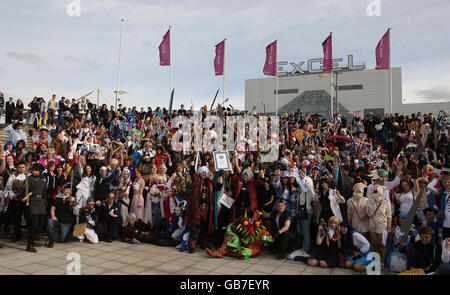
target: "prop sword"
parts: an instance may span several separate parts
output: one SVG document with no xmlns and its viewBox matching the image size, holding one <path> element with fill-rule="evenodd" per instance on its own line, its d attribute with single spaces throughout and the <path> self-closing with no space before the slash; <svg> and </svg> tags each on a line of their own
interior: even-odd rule
<svg viewBox="0 0 450 295">
<path fill-rule="evenodd" d="M 170 121 L 172 114 L 173 97 L 174 95 L 174 88 L 173 88 L 171 93 L 169 106 L 168 121 Z"/>
<path fill-rule="evenodd" d="M 409 232 L 418 208 L 421 201 L 421 198 L 424 197 L 424 193 L 426 186 L 423 186 L 420 190 L 415 200 L 414 201 L 413 205 L 409 211 L 407 216 L 400 229 L 403 234 L 403 235 L 400 240 L 401 244 L 405 244 L 407 240 L 409 235 L 408 234 Z"/>
<path fill-rule="evenodd" d="M 210 108 L 210 111 L 212 111 L 214 103 L 215 103 L 216 99 L 220 89 L 218 89 L 216 93 L 213 101 Z"/>
</svg>

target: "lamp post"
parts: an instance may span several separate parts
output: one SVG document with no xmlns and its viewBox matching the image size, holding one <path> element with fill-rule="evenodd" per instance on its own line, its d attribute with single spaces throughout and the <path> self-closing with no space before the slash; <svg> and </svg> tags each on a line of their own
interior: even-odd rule
<svg viewBox="0 0 450 295">
<path fill-rule="evenodd" d="M 118 64 L 118 68 L 117 85 L 117 90 L 115 91 L 116 95 L 115 102 L 115 109 L 117 112 L 117 106 L 119 90 L 120 82 L 120 65 L 121 59 L 122 45 L 122 41 L 123 25 L 124 19 L 121 19 L 121 25 L 120 40 L 119 55 Z"/>
</svg>

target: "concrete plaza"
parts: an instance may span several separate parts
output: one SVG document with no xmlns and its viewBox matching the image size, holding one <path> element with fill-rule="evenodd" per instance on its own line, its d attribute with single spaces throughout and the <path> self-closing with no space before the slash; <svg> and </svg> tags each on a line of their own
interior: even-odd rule
<svg viewBox="0 0 450 295">
<path fill-rule="evenodd" d="M 4 246 L 0 251 L 0 275 L 63 275 L 67 274 L 67 266 L 73 261 L 67 259 L 69 253 L 74 252 L 79 253 L 81 260 L 81 275 L 88 275 L 219 275 L 223 274 L 230 275 L 362 275 L 354 271 L 337 268 L 331 269 L 324 269 L 316 267 L 311 267 L 302 262 L 289 260 L 276 260 L 274 256 L 265 251 L 258 257 L 253 258 L 249 261 L 228 257 L 222 259 L 212 258 L 207 255 L 203 249 L 197 248 L 195 253 L 191 254 L 187 252 L 182 253 L 171 247 L 160 247 L 149 244 L 130 244 L 117 241 L 111 243 L 101 242 L 95 245 L 87 242 L 71 242 L 63 244 L 55 243 L 55 248 L 37 247 L 38 253 L 30 253 L 25 251 L 25 240 L 13 243 L 5 239 L 0 239 Z"/>
</svg>

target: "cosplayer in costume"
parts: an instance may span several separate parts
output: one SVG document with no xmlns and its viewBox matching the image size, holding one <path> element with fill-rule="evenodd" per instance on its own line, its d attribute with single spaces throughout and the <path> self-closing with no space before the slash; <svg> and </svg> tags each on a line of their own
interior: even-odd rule
<svg viewBox="0 0 450 295">
<path fill-rule="evenodd" d="M 261 248 L 273 242 L 273 238 L 263 225 L 261 220 L 259 217 L 261 213 L 257 212 L 253 214 L 252 218 L 247 218 L 247 211 L 244 216 L 239 218 L 234 222 L 228 225 L 226 230 L 225 239 L 221 247 L 214 251 L 210 250 L 209 248 L 205 248 L 207 254 L 213 257 L 221 258 L 225 255 L 235 257 L 239 257 L 248 260 L 252 257 L 259 255 Z"/>
<path fill-rule="evenodd" d="M 145 223 L 141 220 L 137 220 L 135 213 L 130 213 L 127 217 L 126 224 L 122 232 L 122 241 L 127 242 L 132 244 L 136 244 L 141 242 L 146 243 L 150 243 L 159 246 L 176 246 L 173 242 L 162 239 L 159 235 L 161 227 L 157 226 L 153 226 L 149 224 Z"/>
<path fill-rule="evenodd" d="M 197 242 L 200 239 L 203 245 L 205 247 L 208 237 L 211 237 L 213 229 L 212 215 L 213 195 L 214 190 L 221 190 L 223 180 L 220 175 L 219 180 L 220 181 L 216 182 L 210 179 L 210 172 L 207 166 L 203 166 L 198 170 L 198 174 L 193 174 L 192 189 L 187 201 L 189 202 L 186 211 L 186 220 L 185 225 L 190 229 L 189 253 L 194 253 Z"/>
<path fill-rule="evenodd" d="M 185 225 L 185 214 L 187 203 L 186 201 L 182 200 L 177 205 L 175 209 L 175 215 L 173 221 L 167 230 L 166 229 L 165 238 L 168 240 L 172 240 L 181 243 L 175 248 L 178 248 L 180 252 L 185 252 L 189 238 L 189 229 Z"/>
</svg>

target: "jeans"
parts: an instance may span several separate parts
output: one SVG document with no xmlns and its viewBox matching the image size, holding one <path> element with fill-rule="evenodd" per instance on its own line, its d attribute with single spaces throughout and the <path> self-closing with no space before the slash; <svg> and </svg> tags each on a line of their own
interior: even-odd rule
<svg viewBox="0 0 450 295">
<path fill-rule="evenodd" d="M 46 122 L 50 125 L 53 124 L 55 115 L 55 110 L 53 109 L 48 109 L 48 122 Z"/>
<path fill-rule="evenodd" d="M 31 110 L 28 110 L 27 113 L 26 124 L 28 125 L 30 123 L 31 115 Z"/>
<path fill-rule="evenodd" d="M 298 221 L 300 225 L 300 230 L 301 234 L 303 237 L 303 250 L 308 252 L 311 248 L 311 240 L 310 227 L 312 219 L 312 213 L 307 212 L 309 218 L 305 219 L 299 219 Z"/>
<path fill-rule="evenodd" d="M 441 263 L 441 265 L 439 267 L 439 274 L 442 275 L 450 275 L 450 262 L 446 262 L 448 263 Z"/>
<path fill-rule="evenodd" d="M 49 217 L 47 224 L 47 230 L 49 238 L 54 238 L 55 234 L 55 226 L 60 228 L 60 242 L 63 243 L 67 242 L 71 227 L 72 223 L 60 223 L 59 220 L 53 220 Z"/>
<path fill-rule="evenodd" d="M 64 129 L 64 112 L 62 111 L 58 111 L 58 119 L 60 123 L 60 124 Z"/>
</svg>

